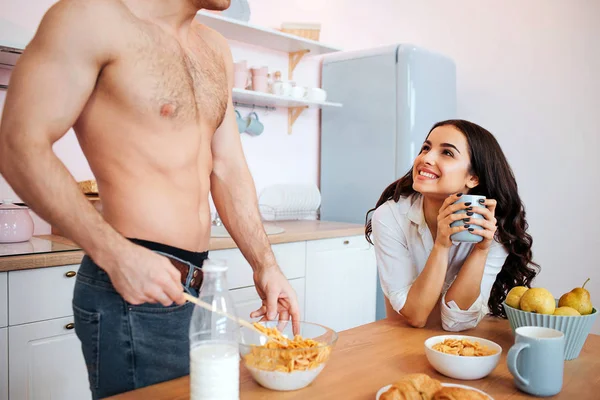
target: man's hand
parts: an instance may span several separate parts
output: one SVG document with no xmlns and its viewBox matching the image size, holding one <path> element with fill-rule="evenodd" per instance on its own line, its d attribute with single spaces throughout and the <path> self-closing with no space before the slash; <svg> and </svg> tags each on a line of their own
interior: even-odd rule
<svg viewBox="0 0 600 400">
<path fill-rule="evenodd" d="M 107 266 L 100 265 L 108 274 L 117 292 L 129 303 L 135 305 L 146 303 L 160 303 L 165 306 L 169 306 L 173 304 L 184 304 L 183 289 L 180 272 L 171 263 L 167 258 L 135 244 L 128 244 L 126 250 L 120 253 L 115 263 L 107 263 Z"/>
<path fill-rule="evenodd" d="M 254 276 L 257 291 L 262 300 L 263 305 L 257 310 L 250 314 L 251 318 L 263 317 L 263 319 L 274 320 L 279 315 L 279 321 L 288 321 L 291 316 L 294 335 L 299 332 L 300 322 L 300 314 L 296 294 L 288 281 L 278 267 L 268 267 L 255 271 Z"/>
</svg>

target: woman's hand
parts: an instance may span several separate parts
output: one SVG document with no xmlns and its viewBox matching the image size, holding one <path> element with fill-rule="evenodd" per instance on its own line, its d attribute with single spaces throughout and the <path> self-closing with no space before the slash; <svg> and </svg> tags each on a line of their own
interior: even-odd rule
<svg viewBox="0 0 600 400">
<path fill-rule="evenodd" d="M 470 225 L 471 233 L 484 237 L 482 241 L 478 243 L 475 247 L 481 250 L 488 250 L 494 238 L 497 227 L 497 221 L 495 217 L 495 211 L 497 203 L 495 199 L 481 199 L 478 206 L 474 205 L 472 211 L 474 213 L 482 215 L 485 219 L 472 218 L 466 223 Z"/>
<path fill-rule="evenodd" d="M 468 230 L 470 225 L 466 222 L 462 225 L 455 227 L 450 226 L 453 222 L 461 220 L 469 219 L 469 215 L 462 213 L 455 214 L 453 213 L 459 210 L 468 210 L 473 206 L 470 202 L 464 203 L 459 203 L 453 204 L 462 196 L 462 192 L 449 196 L 443 203 L 439 211 L 437 221 L 437 232 L 435 242 L 436 245 L 446 248 L 450 248 L 452 244 L 451 235 L 463 231 Z"/>
</svg>

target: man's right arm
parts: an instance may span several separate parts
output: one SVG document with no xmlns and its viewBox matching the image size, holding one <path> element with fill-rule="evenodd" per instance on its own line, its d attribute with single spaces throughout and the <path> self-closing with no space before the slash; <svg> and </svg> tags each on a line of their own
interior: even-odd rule
<svg viewBox="0 0 600 400">
<path fill-rule="evenodd" d="M 38 215 L 58 228 L 78 244 L 100 265 L 110 274 L 117 289 L 126 300 L 135 304 L 143 302 L 157 300 L 165 304 L 172 304 L 167 297 L 182 303 L 178 271 L 173 267 L 167 268 L 167 260 L 130 243 L 111 227 L 85 198 L 74 179 L 53 152 L 52 145 L 74 125 L 93 91 L 101 69 L 111 62 L 110 41 L 110 30 L 100 27 L 107 19 L 98 14 L 104 10 L 91 9 L 106 7 L 102 2 L 89 2 L 78 0 L 63 0 L 56 4 L 46 13 L 33 39 L 19 60 L 13 71 L 3 113 L 0 129 L 0 172 L 15 191 Z M 139 273 L 140 258 L 163 267 L 154 269 L 154 278 L 162 281 L 157 286 L 133 282 Z"/>
<path fill-rule="evenodd" d="M 99 71 L 109 60 L 101 42 L 94 40 L 94 28 L 86 31 L 84 6 L 76 2 L 60 2 L 51 8 L 44 17 L 35 36 L 22 55 L 12 73 L 0 130 L 0 170 L 8 182 L 24 201 L 43 218 L 57 227 L 81 246 L 93 257 L 101 256 L 102 242 L 118 241 L 115 234 L 80 192 L 74 180 L 52 151 L 52 144 L 62 137 L 75 122 L 93 90 Z"/>
</svg>

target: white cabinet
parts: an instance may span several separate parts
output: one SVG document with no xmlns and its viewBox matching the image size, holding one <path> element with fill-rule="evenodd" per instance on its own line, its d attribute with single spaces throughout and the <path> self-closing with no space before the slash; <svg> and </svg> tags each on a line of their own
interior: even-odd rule
<svg viewBox="0 0 600 400">
<path fill-rule="evenodd" d="M 7 277 L 7 273 L 0 273 L 0 328 L 8 326 L 8 296 Z"/>
<path fill-rule="evenodd" d="M 363 236 L 354 236 L 312 241 L 307 242 L 306 271 L 306 320 L 324 325 L 336 331 L 344 330 L 375 321 L 376 305 L 376 293 L 377 271 L 373 247 L 368 244 Z"/>
<path fill-rule="evenodd" d="M 91 398 L 86 368 L 81 349 L 80 343 L 72 328 L 73 318 L 69 317 L 9 327 L 9 363 L 10 399 L 17 400 L 48 400 L 52 399 L 71 400 L 83 400 Z"/>
<path fill-rule="evenodd" d="M 2 328 L 0 331 L 0 400 L 8 400 L 8 337 L 7 333 L 9 328 Z"/>
<path fill-rule="evenodd" d="M 250 287 L 231 290 L 231 294 L 238 317 L 248 320 L 255 321 L 259 319 L 250 319 L 250 313 L 258 309 L 263 304 L 254 286 Z M 297 296 L 300 312 L 300 319 L 303 320 L 305 308 L 305 279 L 302 278 L 294 279 L 288 281 L 295 291 Z"/>
<path fill-rule="evenodd" d="M 8 302 L 9 308 L 9 326 L 69 316 L 73 314 L 72 307 L 73 290 L 79 265 L 69 265 L 56 267 L 9 272 L 8 284 L 9 298 Z"/>
</svg>

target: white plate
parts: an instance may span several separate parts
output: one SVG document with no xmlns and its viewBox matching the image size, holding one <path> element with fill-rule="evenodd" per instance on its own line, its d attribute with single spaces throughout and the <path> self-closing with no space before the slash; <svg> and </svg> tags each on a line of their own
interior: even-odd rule
<svg viewBox="0 0 600 400">
<path fill-rule="evenodd" d="M 442 383 L 441 385 L 444 387 L 458 387 L 466 389 L 473 390 L 482 394 L 486 396 L 491 400 L 494 400 L 490 395 L 480 390 L 470 386 L 458 384 L 448 383 Z M 379 400 L 380 396 L 389 389 L 392 385 L 391 384 L 385 386 L 380 389 L 379 390 L 376 395 L 376 400 Z"/>
</svg>

